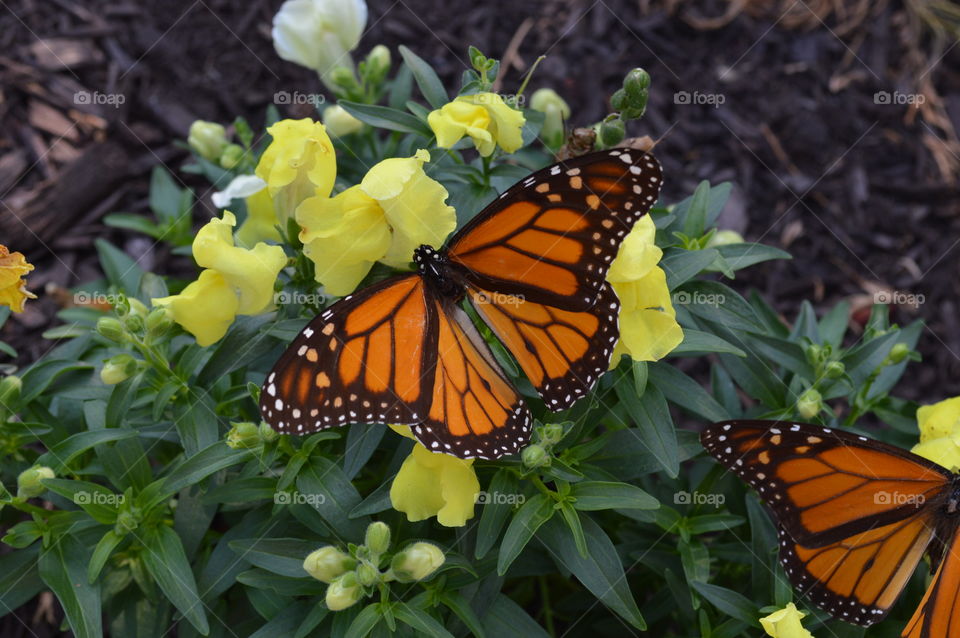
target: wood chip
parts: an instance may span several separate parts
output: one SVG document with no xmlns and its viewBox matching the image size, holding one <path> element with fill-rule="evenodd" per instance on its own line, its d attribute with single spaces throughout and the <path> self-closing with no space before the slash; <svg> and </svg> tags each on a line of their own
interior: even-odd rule
<svg viewBox="0 0 960 638">
<path fill-rule="evenodd" d="M 29 46 L 30 52 L 38 65 L 47 70 L 58 70 L 102 62 L 104 56 L 100 49 L 96 47 L 92 40 L 84 39 L 58 38 L 38 39 Z"/>
</svg>

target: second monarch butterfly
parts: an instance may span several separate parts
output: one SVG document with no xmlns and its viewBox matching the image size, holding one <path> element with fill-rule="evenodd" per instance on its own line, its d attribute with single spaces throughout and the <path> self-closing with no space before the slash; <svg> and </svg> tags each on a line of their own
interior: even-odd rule
<svg viewBox="0 0 960 638">
<path fill-rule="evenodd" d="M 585 395 L 608 366 L 618 336 L 619 301 L 604 277 L 624 237 L 656 201 L 661 183 L 661 167 L 650 154 L 630 149 L 615 149 L 586 155 L 546 167 L 511 187 L 459 231 L 441 251 L 422 245 L 414 253 L 417 272 L 398 275 L 351 295 L 330 306 L 303 329 L 267 376 L 259 404 L 264 419 L 279 432 L 301 434 L 350 423 L 407 423 L 418 440 L 429 449 L 465 458 L 495 458 L 518 450 L 528 440 L 531 413 L 460 304 L 465 297 L 516 360 L 550 410 L 564 410 Z"/>
<path fill-rule="evenodd" d="M 934 462 L 897 447 L 850 433 L 814 425 L 772 421 L 729 421 L 707 427 L 700 438 L 707 451 L 757 490 L 779 524 L 780 558 L 789 579 L 802 594 L 840 620 L 867 626 L 883 618 L 897 599 L 925 552 L 929 553 L 935 574 L 919 607 L 902 633 L 902 638 L 954 638 L 960 634 L 960 496 L 960 477 Z"/>
</svg>

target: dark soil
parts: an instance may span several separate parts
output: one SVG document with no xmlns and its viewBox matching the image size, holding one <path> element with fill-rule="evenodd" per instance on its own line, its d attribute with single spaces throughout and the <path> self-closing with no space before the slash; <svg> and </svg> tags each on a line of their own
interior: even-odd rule
<svg viewBox="0 0 960 638">
<path fill-rule="evenodd" d="M 379 43 L 406 44 L 433 64 L 450 86 L 467 66 L 466 48 L 471 42 L 490 55 L 505 58 L 504 92 L 512 92 L 537 55 L 546 54 L 530 85 L 554 87 L 572 103 L 575 124 L 590 124 L 608 112 L 607 100 L 629 68 L 640 65 L 652 73 L 653 89 L 646 117 L 629 132 L 661 139 L 657 153 L 665 167 L 667 202 L 687 196 L 700 180 L 734 182 L 733 195 L 721 219 L 724 226 L 790 251 L 795 259 L 754 267 L 734 283 L 740 291 L 756 286 L 789 318 L 810 298 L 820 311 L 845 298 L 862 310 L 880 294 L 923 303 L 897 305 L 893 317 L 902 324 L 920 318 L 927 323 L 919 348 L 923 357 L 897 391 L 910 398 L 929 402 L 960 393 L 960 247 L 960 153 L 952 127 L 960 128 L 960 46 L 895 1 L 747 2 L 740 13 L 725 15 L 730 2 L 677 3 L 643 0 L 468 2 L 460 1 L 370 0 L 370 18 L 360 53 Z M 38 268 L 29 278 L 33 290 L 53 292 L 10 321 L 0 337 L 18 347 L 21 365 L 42 356 L 47 346 L 38 335 L 52 324 L 64 289 L 98 276 L 93 240 L 105 236 L 151 268 L 162 268 L 169 255 L 146 238 L 104 227 L 99 218 L 112 211 L 145 212 L 150 169 L 161 162 L 176 170 L 187 158 L 180 141 L 195 118 L 228 122 L 241 113 L 257 126 L 277 91 L 321 92 L 315 74 L 276 57 L 269 37 L 270 21 L 280 1 L 183 0 L 145 3 L 98 0 L 10 0 L 0 10 L 0 242 L 24 253 Z M 198 224 L 215 213 L 206 183 L 181 175 L 203 197 L 194 215 Z M 82 103 L 76 92 L 123 97 L 123 105 Z M 2 635 L 26 635 L 31 630 L 4 620 Z M 309 115 L 311 106 L 280 107 L 284 115 Z M 895 102 L 924 100 L 921 108 L 876 98 L 879 91 Z"/>
</svg>

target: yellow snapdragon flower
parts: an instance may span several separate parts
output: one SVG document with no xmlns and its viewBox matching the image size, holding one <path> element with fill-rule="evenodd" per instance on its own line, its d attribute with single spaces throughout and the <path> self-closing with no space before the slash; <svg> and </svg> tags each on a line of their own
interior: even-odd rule
<svg viewBox="0 0 960 638">
<path fill-rule="evenodd" d="M 919 407 L 917 411 L 917 419 L 920 432 L 920 442 L 912 448 L 913 452 L 954 471 L 960 468 L 960 397 L 953 397 L 934 404 Z"/>
<path fill-rule="evenodd" d="M 0 243 L 0 305 L 10 307 L 13 312 L 23 312 L 26 299 L 36 299 L 36 296 L 26 289 L 26 282 L 21 278 L 34 269 L 33 265 L 28 263 L 23 255 L 18 252 L 11 253 L 7 247 Z"/>
<path fill-rule="evenodd" d="M 315 195 L 328 196 L 332 190 L 336 179 L 336 158 L 334 148 L 323 124 L 304 117 L 299 120 L 287 119 L 279 121 L 266 130 L 274 138 L 261 157 L 255 171 L 256 175 L 266 182 L 281 227 L 285 229 L 287 220 L 293 217 L 297 206 L 306 199 Z"/>
<path fill-rule="evenodd" d="M 412 452 L 403 463 L 391 486 L 390 495 L 393 508 L 406 514 L 409 521 L 413 522 L 435 517 L 440 524 L 449 527 L 461 527 L 473 516 L 476 499 L 480 486 L 473 467 L 473 459 L 462 459 L 448 454 L 431 452 L 418 441 Z M 409 427 L 390 425 L 393 430 L 406 437 L 413 438 Z"/>
<path fill-rule="evenodd" d="M 442 185 L 426 175 L 422 165 L 430 159 L 429 153 L 421 148 L 413 157 L 385 159 L 371 168 L 359 184 L 331 198 L 320 195 L 306 199 L 296 210 L 296 219 L 302 230 L 299 237 L 304 246 L 304 253 L 315 265 L 316 280 L 324 285 L 327 292 L 340 296 L 351 293 L 365 276 L 376 260 L 400 268 L 406 267 L 412 259 L 414 249 L 423 243 L 438 248 L 456 225 L 455 209 L 445 203 L 448 193 Z"/>
<path fill-rule="evenodd" d="M 813 638 L 812 634 L 802 626 L 801 621 L 807 614 L 798 610 L 792 601 L 786 607 L 760 619 L 761 625 L 767 635 L 776 638 Z"/>
<path fill-rule="evenodd" d="M 651 216 L 643 216 L 623 241 L 607 275 L 607 281 L 611 283 L 620 300 L 620 340 L 615 348 L 611 363 L 612 367 L 616 365 L 622 354 L 629 354 L 635 361 L 653 361 L 663 358 L 683 341 L 683 332 L 676 319 L 664 271 L 657 265 L 662 255 L 661 249 L 654 244 L 655 226 Z"/>
<path fill-rule="evenodd" d="M 281 247 L 258 243 L 251 250 L 235 246 L 232 230 L 236 223 L 235 215 L 226 210 L 222 219 L 213 219 L 198 231 L 192 246 L 194 258 L 204 269 L 197 280 L 191 283 L 178 295 L 152 299 L 153 305 L 167 307 L 173 319 L 196 338 L 200 346 L 208 346 L 222 338 L 238 314 L 253 315 L 264 312 L 273 306 L 273 286 L 277 276 L 288 260 Z"/>
<path fill-rule="evenodd" d="M 498 144 L 507 153 L 516 152 L 522 145 L 522 128 L 526 120 L 521 112 L 508 106 L 498 94 L 487 92 L 469 95 L 458 96 L 455 100 L 428 114 L 428 123 L 436 136 L 438 147 L 450 148 L 465 136 L 469 136 L 482 156 L 490 156 Z"/>
</svg>

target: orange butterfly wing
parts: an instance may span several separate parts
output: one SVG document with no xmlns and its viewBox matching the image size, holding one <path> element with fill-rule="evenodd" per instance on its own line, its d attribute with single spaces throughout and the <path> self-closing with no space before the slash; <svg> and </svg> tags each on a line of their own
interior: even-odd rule
<svg viewBox="0 0 960 638">
<path fill-rule="evenodd" d="M 448 253 L 451 262 L 462 269 L 468 282 L 481 289 L 520 297 L 528 301 L 573 311 L 589 309 L 593 306 L 605 280 L 606 273 L 624 237 L 642 215 L 647 213 L 656 201 L 662 178 L 660 166 L 652 155 L 626 149 L 614 149 L 567 160 L 537 172 L 510 188 L 469 223 L 451 240 Z"/>
<path fill-rule="evenodd" d="M 350 423 L 415 423 L 425 418 L 431 403 L 436 354 L 436 321 L 422 278 L 411 274 L 390 279 L 343 299 L 321 313 L 302 331 L 278 361 L 266 380 L 260 399 L 261 414 L 270 425 L 282 433 L 301 434 Z"/>
<path fill-rule="evenodd" d="M 960 572 L 960 536 L 955 533 L 949 543 L 945 555 L 937 568 L 934 577 L 914 615 L 908 623 L 902 634 L 902 638 L 953 638 L 960 633 Z"/>
<path fill-rule="evenodd" d="M 527 301 L 521 298 L 472 288 L 468 289 L 472 304 L 484 321 L 513 355 L 530 381 L 552 411 L 567 409 L 585 394 L 609 366 L 610 357 L 619 335 L 618 328 L 619 301 L 609 284 L 604 283 L 593 307 L 584 311 L 572 311 Z"/>
</svg>

